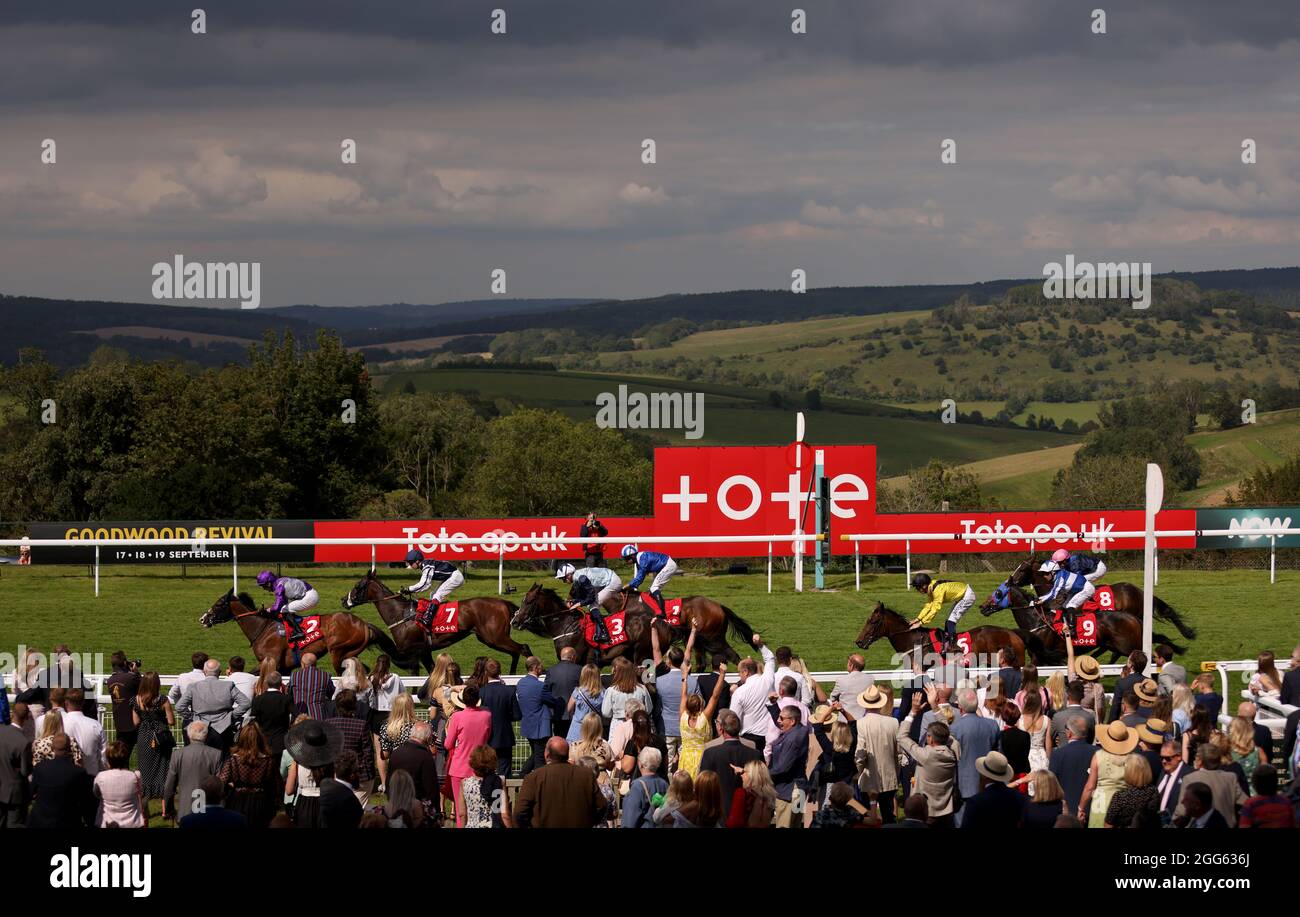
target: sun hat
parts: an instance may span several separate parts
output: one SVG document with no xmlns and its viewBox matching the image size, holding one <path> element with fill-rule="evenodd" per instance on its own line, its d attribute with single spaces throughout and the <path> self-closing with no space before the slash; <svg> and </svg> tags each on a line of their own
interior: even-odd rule
<svg viewBox="0 0 1300 917">
<path fill-rule="evenodd" d="M 1158 684 L 1153 680 L 1149 679 L 1145 679 L 1134 687 L 1134 692 L 1143 706 L 1149 706 L 1155 703 L 1158 698 Z"/>
<path fill-rule="evenodd" d="M 1138 724 L 1137 733 L 1141 742 L 1160 744 L 1164 741 L 1165 735 L 1168 730 L 1168 725 L 1164 720 L 1157 718 L 1152 718 Z"/>
<path fill-rule="evenodd" d="M 857 696 L 857 704 L 867 710 L 877 710 L 882 709 L 889 704 L 889 696 L 877 686 L 873 684 Z"/>
<path fill-rule="evenodd" d="M 820 704 L 810 716 L 810 724 L 823 724 L 828 725 L 836 719 L 835 711 L 827 704 Z"/>
<path fill-rule="evenodd" d="M 1098 730 L 1097 740 L 1106 751 L 1118 755 L 1125 755 L 1131 752 L 1136 748 L 1139 738 L 1137 731 L 1128 727 L 1121 721 L 1117 720 Z"/>
<path fill-rule="evenodd" d="M 995 782 L 1008 783 L 1015 777 L 1014 772 L 1007 758 L 1001 752 L 991 751 L 987 755 L 977 758 L 975 764 L 977 772 Z"/>
<path fill-rule="evenodd" d="M 344 739 L 341 730 L 330 724 L 315 720 L 306 720 L 290 728 L 286 736 L 286 748 L 294 761 L 305 767 L 320 767 L 335 761 L 342 749 Z"/>
<path fill-rule="evenodd" d="M 1101 677 L 1100 664 L 1093 656 L 1083 656 L 1076 659 L 1075 665 L 1077 674 L 1079 678 L 1085 681 L 1093 682 L 1098 681 Z"/>
</svg>

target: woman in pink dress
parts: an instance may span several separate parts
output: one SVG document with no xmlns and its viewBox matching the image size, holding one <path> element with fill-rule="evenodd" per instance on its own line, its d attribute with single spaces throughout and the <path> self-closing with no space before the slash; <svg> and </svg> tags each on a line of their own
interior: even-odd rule
<svg viewBox="0 0 1300 917">
<path fill-rule="evenodd" d="M 143 787 L 140 772 L 128 770 L 130 751 L 123 741 L 114 741 L 108 745 L 105 754 L 109 767 L 97 774 L 94 781 L 94 793 L 99 803 L 95 823 L 96 827 L 144 828 L 147 824 L 144 806 Z"/>
<path fill-rule="evenodd" d="M 448 723 L 444 744 L 449 757 L 448 772 L 455 804 L 456 822 L 457 827 L 462 827 L 465 819 L 465 806 L 461 790 L 462 781 L 475 775 L 470 763 L 470 758 L 474 750 L 488 742 L 491 732 L 491 712 L 479 708 L 479 690 L 477 684 L 467 684 L 454 703 L 460 708 L 452 716 Z"/>
</svg>

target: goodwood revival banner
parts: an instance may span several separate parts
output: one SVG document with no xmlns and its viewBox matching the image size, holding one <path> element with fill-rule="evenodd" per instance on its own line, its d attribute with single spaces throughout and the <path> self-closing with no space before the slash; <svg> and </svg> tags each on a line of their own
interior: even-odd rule
<svg viewBox="0 0 1300 917">
<path fill-rule="evenodd" d="M 233 559 L 233 547 L 222 538 L 313 538 L 314 523 L 310 521 L 258 520 L 227 521 L 194 520 L 189 521 L 102 522 L 88 523 L 33 523 L 28 532 L 29 538 L 79 540 L 130 539 L 142 542 L 131 546 L 102 546 L 98 558 L 101 564 L 230 563 Z M 312 545 L 243 545 L 237 550 L 240 563 L 309 562 L 313 559 Z M 32 547 L 32 564 L 90 564 L 95 562 L 94 546 L 36 546 Z M 149 545 L 150 540 L 191 539 L 191 545 Z"/>
</svg>

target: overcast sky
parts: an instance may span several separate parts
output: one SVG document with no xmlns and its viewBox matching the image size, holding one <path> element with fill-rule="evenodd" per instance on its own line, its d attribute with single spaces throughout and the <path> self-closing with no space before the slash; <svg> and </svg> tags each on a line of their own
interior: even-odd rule
<svg viewBox="0 0 1300 917">
<path fill-rule="evenodd" d="M 0 8 L 0 292 L 81 298 L 149 300 L 152 264 L 180 254 L 197 261 L 261 261 L 262 305 L 428 302 L 487 297 L 492 268 L 507 270 L 510 296 L 620 297 L 788 285 L 792 268 L 807 269 L 811 286 L 969 281 L 1042 274 L 1044 262 L 1063 259 L 1152 261 L 1154 271 L 1296 265 L 1300 228 L 1300 23 L 1293 4 L 1196 0 L 1112 4 L 1047 0 L 654 0 L 488 0 L 284 0 L 209 4 L 206 36 L 191 34 L 189 12 L 204 1 L 7 0 Z M 508 34 L 490 34 L 492 8 L 506 9 Z M 1241 164 L 1242 139 L 1258 141 L 1258 165 Z M 358 164 L 340 163 L 342 139 L 357 140 Z M 957 164 L 939 163 L 943 138 L 957 140 Z M 658 142 L 658 164 L 640 163 L 642 139 Z M 1107 35 L 1091 33 L 1091 9 L 1107 10 Z M 790 33 L 794 7 L 807 10 L 808 34 Z M 43 139 L 57 141 L 57 165 L 40 163 Z"/>
</svg>

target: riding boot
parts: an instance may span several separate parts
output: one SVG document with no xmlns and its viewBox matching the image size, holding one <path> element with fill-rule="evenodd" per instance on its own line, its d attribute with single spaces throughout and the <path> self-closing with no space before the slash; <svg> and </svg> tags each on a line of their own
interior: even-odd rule
<svg viewBox="0 0 1300 917">
<path fill-rule="evenodd" d="M 666 605 L 662 593 L 658 590 L 652 590 L 650 594 L 658 604 L 659 609 L 656 613 L 663 616 L 666 616 Z"/>
<path fill-rule="evenodd" d="M 945 655 L 952 651 L 956 646 L 956 622 L 952 620 L 948 620 L 945 624 L 944 633 L 944 643 L 943 652 Z"/>
<path fill-rule="evenodd" d="M 429 605 L 420 616 L 420 623 L 426 629 L 431 629 L 436 614 L 441 602 L 431 601 Z"/>
<path fill-rule="evenodd" d="M 594 628 L 593 633 L 593 639 L 598 643 L 608 643 L 610 639 L 609 633 L 603 619 L 602 614 L 599 608 L 590 608 L 589 613 L 592 620 Z"/>
</svg>

